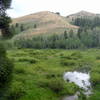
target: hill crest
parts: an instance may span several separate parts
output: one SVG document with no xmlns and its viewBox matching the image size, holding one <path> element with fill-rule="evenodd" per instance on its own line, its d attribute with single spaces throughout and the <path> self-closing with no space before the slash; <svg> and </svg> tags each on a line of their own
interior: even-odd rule
<svg viewBox="0 0 100 100">
<path fill-rule="evenodd" d="M 35 34 L 40 34 L 51 33 L 49 34 L 56 33 L 62 33 L 66 30 L 73 29 L 77 30 L 78 28 L 79 27 L 70 24 L 65 17 L 59 15 L 55 13 L 47 11 L 42 11 L 44 12 L 37 12 L 39 13 L 32 14 L 18 18 L 13 19 L 13 20 L 12 24 L 16 24 L 17 23 L 25 25 L 25 27 L 29 27 L 24 33 L 29 36 L 31 36 Z M 38 25 L 37 26 L 37 28 L 34 28 L 34 24 Z M 21 35 L 23 35 L 22 33 Z"/>
<path fill-rule="evenodd" d="M 68 21 L 71 21 L 77 18 L 83 18 L 81 17 L 88 18 L 100 17 L 100 14 L 97 14 L 86 11 L 82 10 L 82 11 L 72 14 L 66 17 Z"/>
</svg>

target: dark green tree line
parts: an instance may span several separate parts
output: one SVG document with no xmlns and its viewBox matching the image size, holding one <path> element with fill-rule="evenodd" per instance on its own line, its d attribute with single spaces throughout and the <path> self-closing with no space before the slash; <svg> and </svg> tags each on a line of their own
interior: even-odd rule
<svg viewBox="0 0 100 100">
<path fill-rule="evenodd" d="M 76 18 L 73 23 L 73 24 L 81 27 L 81 28 L 85 28 L 83 27 L 87 28 L 91 28 L 100 27 L 100 18 L 99 17 L 95 17 L 93 18 Z"/>
<path fill-rule="evenodd" d="M 82 28 L 84 29 L 79 29 L 77 33 L 73 31 L 72 30 L 68 32 L 66 31 L 63 32 L 65 33 L 59 34 L 43 35 L 32 36 L 34 37 L 31 39 L 26 39 L 22 38 L 16 39 L 14 41 L 14 46 L 17 46 L 19 48 L 29 48 L 44 49 L 48 48 L 57 49 L 55 48 L 60 49 L 77 49 L 85 47 L 83 48 L 89 48 L 100 47 L 100 28 L 97 27 L 95 28 L 91 30 L 92 29 L 88 29 Z"/>
</svg>

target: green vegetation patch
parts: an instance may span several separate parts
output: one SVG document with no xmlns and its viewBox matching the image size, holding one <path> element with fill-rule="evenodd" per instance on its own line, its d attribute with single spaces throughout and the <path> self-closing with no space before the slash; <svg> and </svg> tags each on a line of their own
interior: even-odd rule
<svg viewBox="0 0 100 100">
<path fill-rule="evenodd" d="M 25 49 L 17 49 L 15 50 L 9 50 L 7 53 L 9 58 L 15 59 L 14 61 L 15 69 L 14 67 L 13 79 L 10 91 L 8 95 L 8 97 L 10 100 L 14 99 L 12 100 L 58 100 L 64 96 L 69 96 L 74 94 L 78 91 L 81 91 L 78 86 L 77 86 L 73 83 L 69 83 L 63 80 L 63 76 L 64 72 L 72 71 L 76 70 L 81 71 L 85 70 L 84 69 L 89 71 L 91 75 L 91 80 L 93 89 L 93 93 L 88 99 L 89 100 L 99 100 L 100 88 L 96 88 L 99 87 L 100 87 L 100 63 L 98 59 L 95 58 L 100 54 L 100 50 L 98 49 L 91 49 L 83 51 L 81 50 L 69 50 L 49 49 L 45 50 Z M 82 97 L 80 98 L 85 98 L 83 100 L 87 99 L 85 97 L 81 95 Z"/>
</svg>

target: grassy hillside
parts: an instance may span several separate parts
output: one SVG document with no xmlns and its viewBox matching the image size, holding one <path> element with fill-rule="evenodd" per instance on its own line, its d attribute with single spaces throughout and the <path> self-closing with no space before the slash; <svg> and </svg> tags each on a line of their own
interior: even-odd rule
<svg viewBox="0 0 100 100">
<path fill-rule="evenodd" d="M 80 12 L 73 14 L 70 15 L 66 17 L 68 21 L 71 21 L 76 19 L 77 18 L 88 18 L 92 19 L 90 18 L 100 17 L 100 14 L 97 14 L 85 11 L 80 11 Z"/>
<path fill-rule="evenodd" d="M 59 15 L 48 11 L 43 11 L 45 12 L 41 12 L 29 15 L 14 19 L 13 20 L 12 24 L 17 24 L 15 23 L 23 24 L 26 29 L 23 33 L 24 33 L 24 37 L 30 37 L 34 35 L 35 34 L 40 34 L 51 33 L 49 34 L 56 33 L 62 33 L 66 30 L 71 30 L 69 29 L 77 30 L 78 28 L 79 27 L 70 24 L 66 19 L 66 18 L 63 17 Z M 36 28 L 34 28 L 34 25 L 36 25 Z M 23 37 L 23 34 L 22 35 Z"/>
<path fill-rule="evenodd" d="M 74 94 L 75 92 L 80 90 L 75 84 L 66 82 L 63 80 L 63 76 L 64 72 L 72 71 L 77 70 L 82 70 L 87 68 L 90 69 L 91 75 L 91 79 L 93 91 L 93 93 L 88 100 L 99 100 L 100 98 L 100 55 L 100 50 L 98 49 L 91 49 L 83 51 L 79 50 L 50 50 L 52 49 L 44 50 L 25 49 L 22 49 L 18 50 L 9 50 L 7 53 L 9 58 L 12 59 L 15 65 L 14 71 L 14 75 L 11 87 L 8 98 L 10 100 L 62 100 L 59 98 L 61 98 L 66 95 L 67 96 Z M 81 97 L 80 98 L 82 99 L 79 100 L 87 100 Z"/>
</svg>

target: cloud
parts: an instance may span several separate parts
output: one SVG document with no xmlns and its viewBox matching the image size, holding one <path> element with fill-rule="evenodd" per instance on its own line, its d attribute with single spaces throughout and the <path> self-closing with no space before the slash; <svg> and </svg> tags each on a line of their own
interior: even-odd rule
<svg viewBox="0 0 100 100">
<path fill-rule="evenodd" d="M 85 10 L 93 12 L 100 13 L 100 11 L 99 0 L 13 0 L 12 4 L 12 8 L 14 9 L 8 10 L 8 14 L 12 17 L 17 17 L 25 15 L 36 12 L 43 11 L 50 11 L 57 12 L 61 12 L 61 14 L 66 16 L 66 15 L 77 12 L 81 10 Z M 99 9 L 96 9 L 97 8 Z"/>
</svg>

